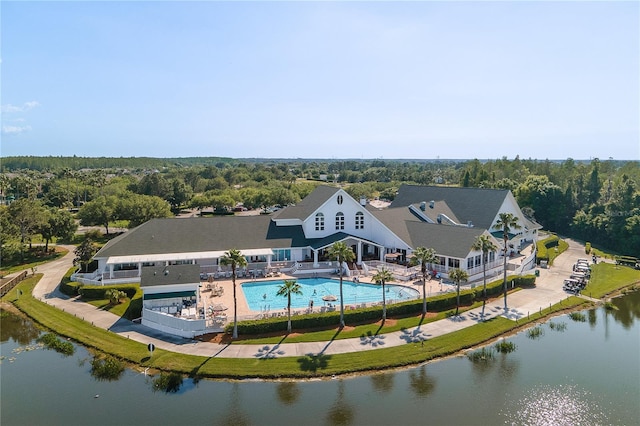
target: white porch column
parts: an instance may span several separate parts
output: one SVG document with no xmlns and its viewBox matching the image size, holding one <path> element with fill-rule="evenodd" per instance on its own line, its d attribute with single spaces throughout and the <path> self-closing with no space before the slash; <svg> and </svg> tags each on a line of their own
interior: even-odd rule
<svg viewBox="0 0 640 426">
<path fill-rule="evenodd" d="M 313 253 L 313 257 L 314 261 L 313 266 L 315 268 L 319 267 L 318 256 L 318 250 L 312 249 Z"/>
<path fill-rule="evenodd" d="M 362 241 L 359 240 L 357 244 L 357 265 L 361 265 L 362 263 L 362 245 L 363 247 Z"/>
<path fill-rule="evenodd" d="M 109 266 L 109 278 L 112 279 L 113 279 L 113 274 L 114 266 L 115 265 L 111 264 Z"/>
<path fill-rule="evenodd" d="M 380 262 L 384 262 L 385 261 L 385 257 L 386 251 L 384 247 L 381 247 L 380 252 L 379 260 Z"/>
<path fill-rule="evenodd" d="M 141 277 L 142 266 L 142 262 L 139 262 L 138 265 L 138 277 Z"/>
<path fill-rule="evenodd" d="M 270 268 L 271 268 L 272 254 L 268 254 L 267 257 L 267 267 Z"/>
</svg>

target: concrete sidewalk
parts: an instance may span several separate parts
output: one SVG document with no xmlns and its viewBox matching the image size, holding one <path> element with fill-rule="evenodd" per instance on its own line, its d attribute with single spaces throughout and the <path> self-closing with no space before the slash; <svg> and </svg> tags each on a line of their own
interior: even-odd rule
<svg viewBox="0 0 640 426">
<path fill-rule="evenodd" d="M 541 269 L 535 288 L 519 290 L 508 297 L 508 312 L 504 312 L 502 299 L 496 299 L 487 305 L 483 319 L 482 308 L 473 309 L 458 316 L 441 320 L 406 330 L 381 335 L 335 340 L 327 342 L 287 343 L 272 345 L 219 344 L 181 338 L 163 333 L 124 319 L 73 298 L 67 297 L 58 290 L 58 285 L 64 275 L 73 264 L 73 246 L 64 246 L 70 251 L 67 255 L 53 262 L 38 267 L 38 272 L 45 274 L 33 291 L 34 297 L 98 326 L 123 336 L 145 344 L 152 343 L 158 348 L 181 353 L 209 357 L 232 358 L 260 358 L 297 357 L 312 354 L 328 355 L 378 349 L 414 343 L 457 331 L 476 324 L 480 321 L 498 316 L 503 316 L 514 321 L 566 299 L 569 295 L 562 290 L 563 280 L 569 276 L 572 270 L 572 266 L 579 258 L 584 257 L 584 247 L 571 240 L 566 240 L 569 244 L 569 249 L 555 260 L 554 266 L 548 269 Z"/>
</svg>

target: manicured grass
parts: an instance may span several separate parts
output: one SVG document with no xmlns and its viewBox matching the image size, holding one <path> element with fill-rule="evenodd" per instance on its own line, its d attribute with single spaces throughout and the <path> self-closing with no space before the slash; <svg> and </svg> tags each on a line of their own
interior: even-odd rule
<svg viewBox="0 0 640 426">
<path fill-rule="evenodd" d="M 627 286 L 640 284 L 640 271 L 629 267 L 616 265 L 609 263 L 599 263 L 591 267 L 591 277 L 582 294 L 598 299 L 619 289 Z"/>
<path fill-rule="evenodd" d="M 126 300 L 116 305 L 110 305 L 109 299 L 82 300 L 98 309 L 102 309 L 124 318 L 131 320 L 139 318 L 141 313 L 142 298 L 143 294 L 141 289 L 138 289 L 132 299 L 126 298 Z"/>
<path fill-rule="evenodd" d="M 68 250 L 58 246 L 54 246 L 55 250 L 54 253 L 38 256 L 25 252 L 25 259 L 26 263 L 3 265 L 2 269 L 0 269 L 0 275 L 3 276 L 24 270 L 31 271 L 32 268 L 37 268 L 37 266 L 50 262 L 64 256 L 68 253 Z"/>
<path fill-rule="evenodd" d="M 72 338 L 80 343 L 139 365 L 196 376 L 216 378 L 240 378 L 317 377 L 391 368 L 416 364 L 432 359 L 452 354 L 460 350 L 477 345 L 554 312 L 588 303 L 582 299 L 573 297 L 515 323 L 504 318 L 498 318 L 472 326 L 460 331 L 425 341 L 424 345 L 411 343 L 396 347 L 336 355 L 309 355 L 269 359 L 213 358 L 187 355 L 156 349 L 151 358 L 145 344 L 136 342 L 99 328 L 33 298 L 30 293 L 41 276 L 37 275 L 22 282 L 2 299 L 13 303 L 37 322 L 63 336 Z M 17 288 L 23 294 L 17 299 Z"/>
<path fill-rule="evenodd" d="M 233 344 L 274 344 L 325 341 L 371 336 L 393 332 L 418 326 L 446 318 L 448 315 L 453 314 L 456 310 L 450 310 L 439 312 L 432 316 L 429 316 L 423 319 L 421 314 L 409 317 L 395 319 L 388 321 L 381 327 L 380 322 L 357 325 L 351 329 L 337 330 L 334 328 L 316 331 L 302 330 L 298 335 L 294 329 L 294 334 L 288 335 L 284 333 L 276 336 L 253 338 L 247 335 L 240 340 L 233 342 Z M 482 302 L 479 301 L 470 306 L 460 306 L 460 312 L 464 312 L 482 306 Z"/>
</svg>

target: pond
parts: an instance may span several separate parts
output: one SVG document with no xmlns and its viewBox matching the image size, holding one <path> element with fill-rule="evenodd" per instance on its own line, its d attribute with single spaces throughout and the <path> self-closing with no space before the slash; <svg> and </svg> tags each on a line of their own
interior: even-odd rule
<svg viewBox="0 0 640 426">
<path fill-rule="evenodd" d="M 3 313 L 1 328 L 1 421 L 2 426 L 44 424 L 50 425 L 169 424 L 271 425 L 294 424 L 317 425 L 412 425 L 433 424 L 446 425 L 479 424 L 563 425 L 637 424 L 640 413 L 640 292 L 614 299 L 614 311 L 599 307 L 571 317 L 566 315 L 553 318 L 539 327 L 539 333 L 522 332 L 507 339 L 516 345 L 515 353 L 497 354 L 482 361 L 472 361 L 463 355 L 400 371 L 331 380 L 267 382 L 258 381 L 232 382 L 184 379 L 176 393 L 153 392 L 154 380 L 140 371 L 127 370 L 117 381 L 98 381 L 90 373 L 91 354 L 81 347 L 69 357 L 34 346 L 34 340 L 39 332 L 29 321 Z"/>
<path fill-rule="evenodd" d="M 323 278 L 304 278 L 295 280 L 301 286 L 301 294 L 292 294 L 291 301 L 291 307 L 295 309 L 307 308 L 312 300 L 315 308 L 331 303 L 339 305 L 339 280 Z M 286 297 L 277 295 L 279 288 L 283 283 L 283 279 L 267 281 L 245 282 L 241 286 L 249 307 L 253 311 L 277 310 L 287 306 Z M 365 283 L 358 283 L 345 279 L 343 283 L 343 293 L 345 305 L 353 305 L 377 303 L 382 301 L 382 286 Z M 416 289 L 402 285 L 386 284 L 385 288 L 387 292 L 386 297 L 387 301 L 404 301 L 418 298 L 420 294 Z"/>
</svg>

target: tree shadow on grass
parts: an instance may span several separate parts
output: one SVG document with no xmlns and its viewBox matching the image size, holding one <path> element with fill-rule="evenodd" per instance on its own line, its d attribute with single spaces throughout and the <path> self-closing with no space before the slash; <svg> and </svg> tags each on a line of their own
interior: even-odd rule
<svg viewBox="0 0 640 426">
<path fill-rule="evenodd" d="M 281 340 L 276 344 L 272 346 L 268 345 L 264 345 L 263 347 L 259 348 L 256 354 L 254 355 L 256 358 L 267 359 L 277 358 L 279 356 L 285 356 L 286 352 L 279 347 L 288 336 L 288 335 L 283 336 Z"/>
<path fill-rule="evenodd" d="M 332 357 L 331 355 L 325 355 L 321 353 L 316 354 L 310 353 L 304 356 L 297 359 L 297 363 L 298 362 L 302 371 L 311 372 L 316 372 L 319 370 L 323 370 L 327 368 L 328 364 Z"/>
</svg>

